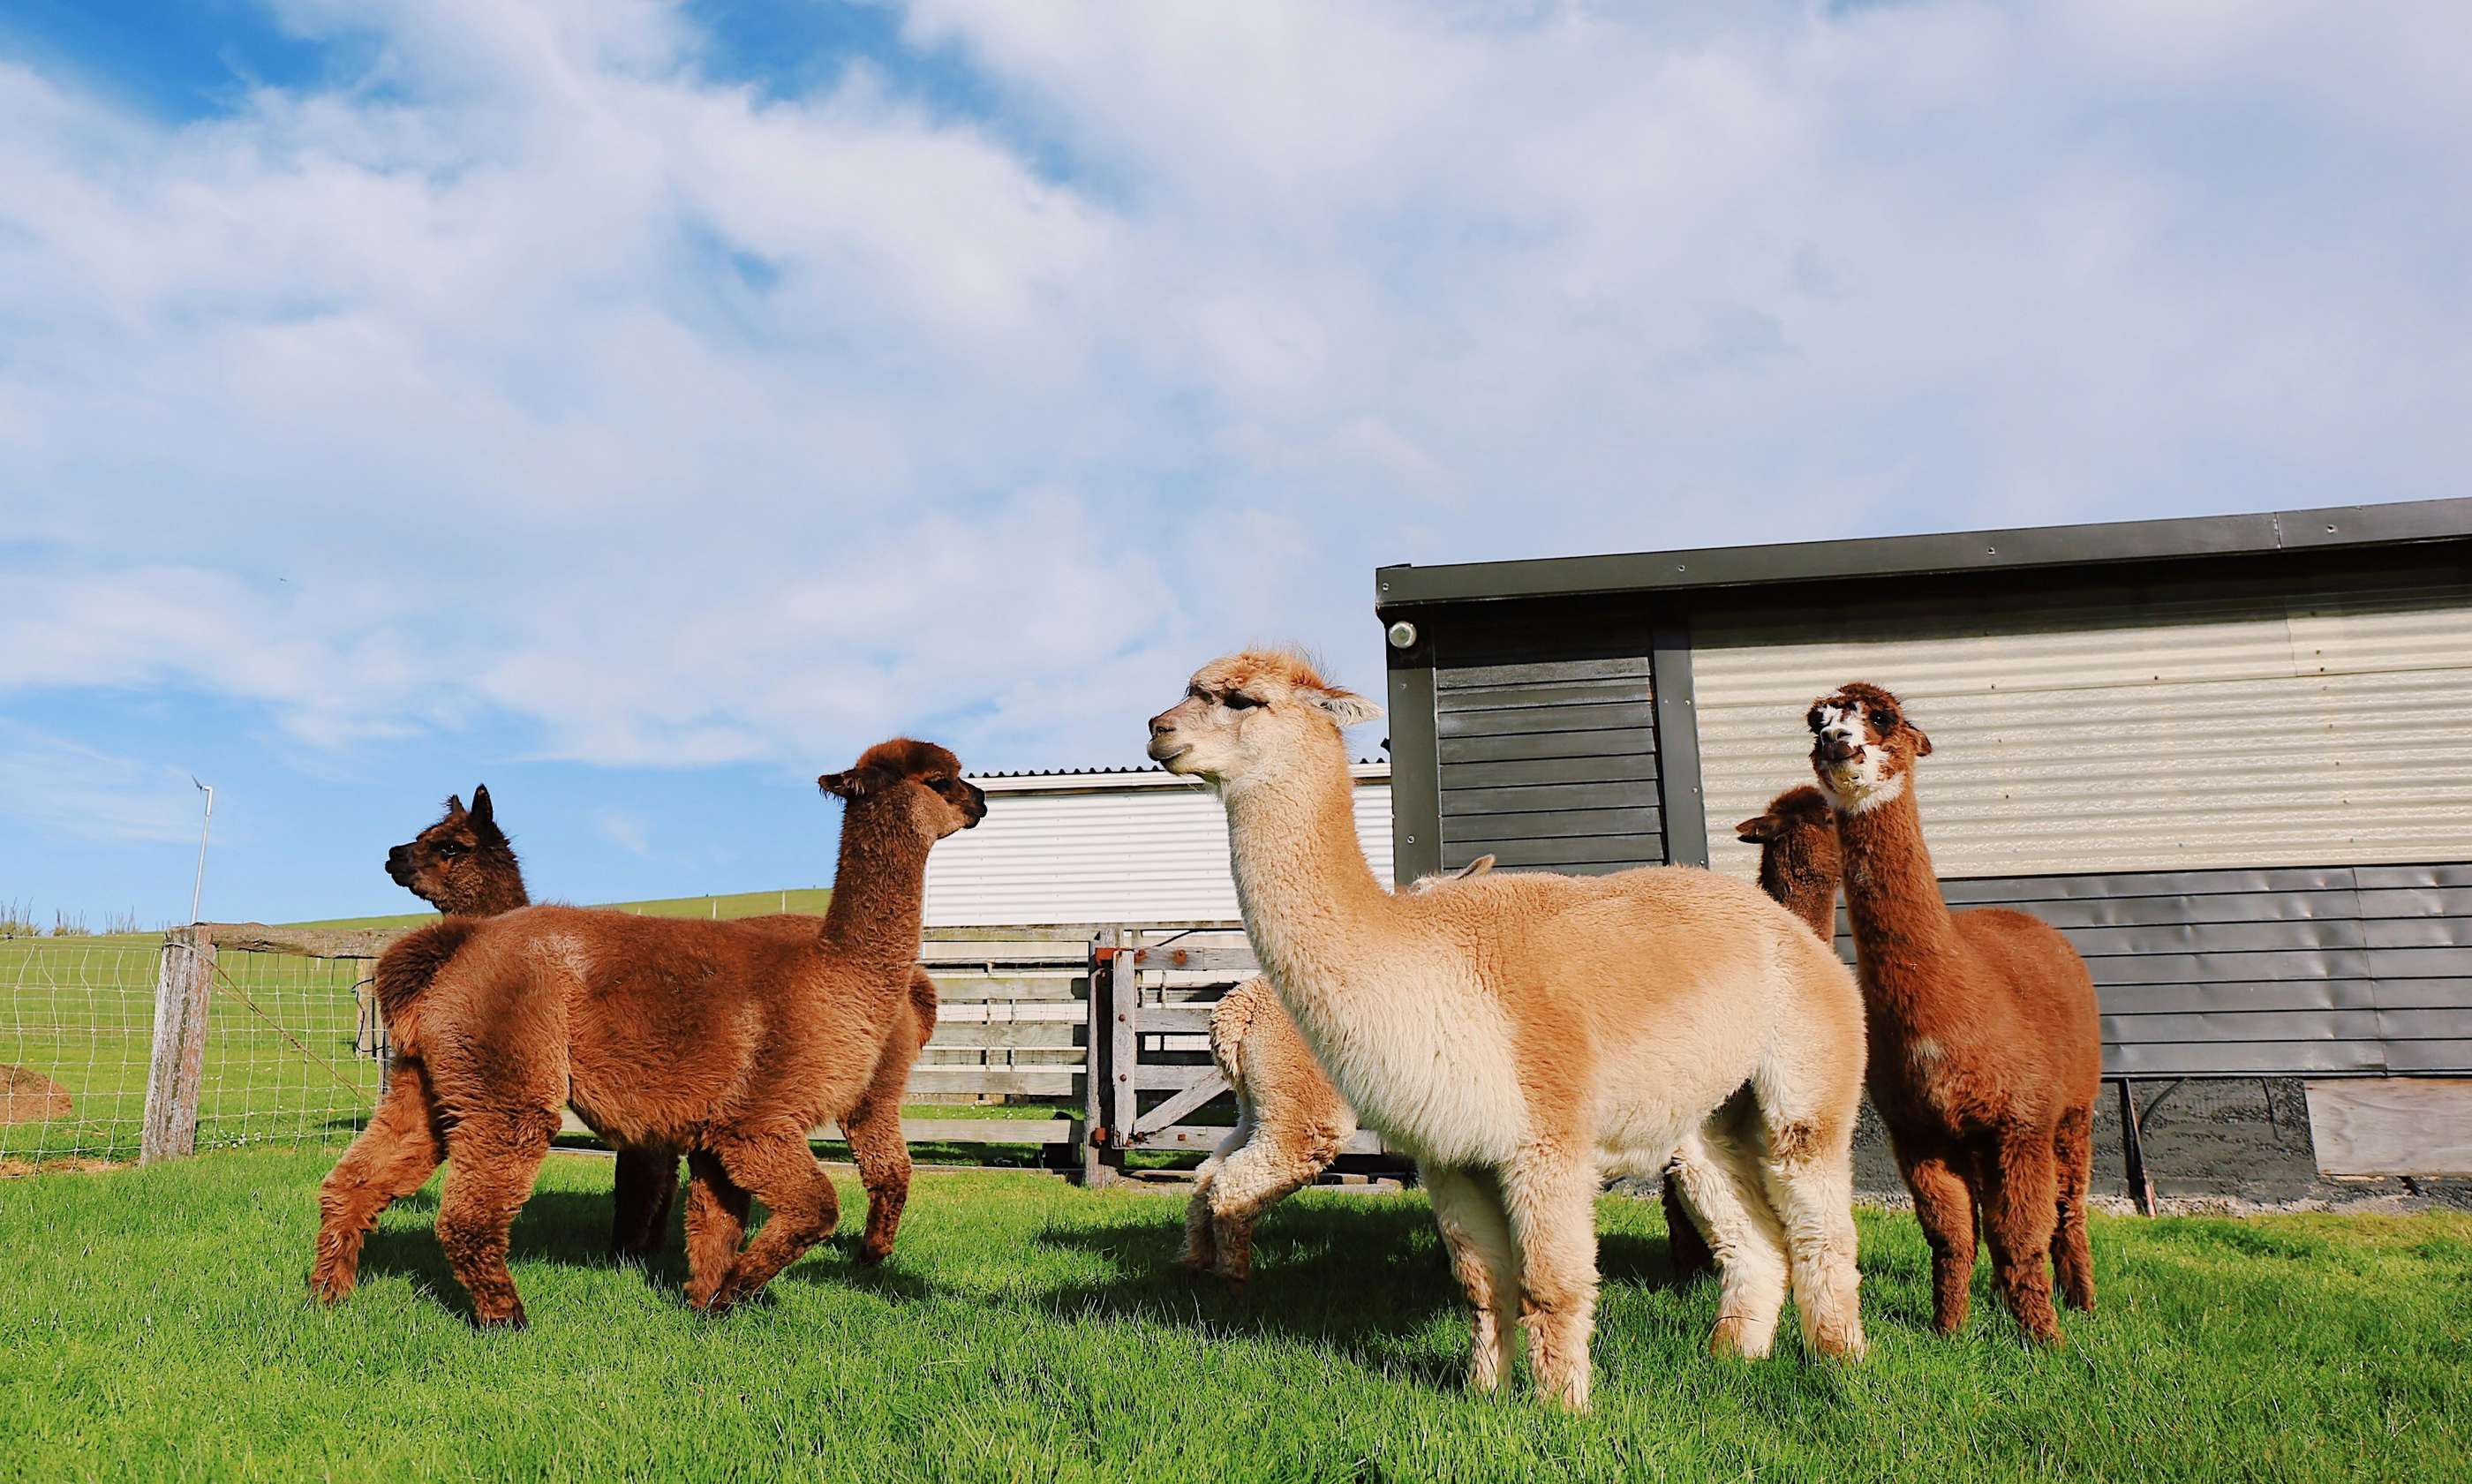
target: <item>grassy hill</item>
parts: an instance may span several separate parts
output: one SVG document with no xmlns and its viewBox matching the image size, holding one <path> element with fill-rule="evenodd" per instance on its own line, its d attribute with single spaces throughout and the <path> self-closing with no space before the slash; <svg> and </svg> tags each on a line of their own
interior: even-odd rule
<svg viewBox="0 0 2472 1484">
<path fill-rule="evenodd" d="M 588 905 L 652 916 L 732 919 L 787 911 L 819 914 L 824 911 L 831 895 L 829 888 L 793 889 Z M 323 929 L 382 929 L 416 926 L 435 919 L 436 912 L 422 912 L 292 923 L 284 926 Z"/>
</svg>

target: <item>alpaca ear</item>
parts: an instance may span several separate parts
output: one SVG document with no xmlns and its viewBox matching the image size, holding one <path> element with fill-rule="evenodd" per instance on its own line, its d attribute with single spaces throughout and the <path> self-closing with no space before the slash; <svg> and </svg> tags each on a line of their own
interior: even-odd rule
<svg viewBox="0 0 2472 1484">
<path fill-rule="evenodd" d="M 493 824 L 493 807 L 486 785 L 476 785 L 474 796 L 469 813 L 470 818 L 476 823 L 484 826 Z"/>
<path fill-rule="evenodd" d="M 463 815 L 467 812 L 459 794 L 450 793 L 445 802 L 445 812 L 451 815 Z"/>
<path fill-rule="evenodd" d="M 883 791 L 893 780 L 893 775 L 885 768 L 870 766 L 841 772 L 828 773 L 819 777 L 818 784 L 820 790 L 840 797 L 847 801 L 854 801 Z"/>
<path fill-rule="evenodd" d="M 1933 747 L 1929 736 L 1919 728 L 1909 724 L 1907 729 L 1911 732 L 1914 740 L 1914 754 L 1917 758 L 1932 755 Z"/>
<path fill-rule="evenodd" d="M 1385 713 L 1381 705 L 1358 694 L 1338 688 L 1324 690 L 1305 688 L 1296 693 L 1307 702 L 1330 717 L 1343 727 L 1360 724 L 1380 718 Z"/>
<path fill-rule="evenodd" d="M 1458 878 L 1464 879 L 1485 874 L 1492 869 L 1496 862 L 1496 857 L 1492 854 L 1486 854 L 1476 858 L 1456 873 Z"/>
<path fill-rule="evenodd" d="M 1743 843 L 1761 844 L 1769 843 L 1774 836 L 1774 822 L 1770 815 L 1764 814 L 1741 821 L 1736 827 L 1738 837 Z"/>
</svg>

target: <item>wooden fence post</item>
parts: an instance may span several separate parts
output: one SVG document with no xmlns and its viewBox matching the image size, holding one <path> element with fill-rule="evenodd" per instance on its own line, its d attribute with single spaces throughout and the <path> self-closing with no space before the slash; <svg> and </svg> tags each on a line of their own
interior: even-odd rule
<svg viewBox="0 0 2472 1484">
<path fill-rule="evenodd" d="M 1112 1168 L 1121 1170 L 1138 1122 L 1138 1072 L 1140 1059 L 1136 1019 L 1139 1001 L 1139 972 L 1135 966 L 1134 950 L 1140 938 L 1139 930 L 1119 928 L 1116 932 L 1116 952 L 1111 963 L 1110 1028 L 1112 1045 L 1109 1065 L 1110 1104 L 1107 1112 L 1109 1163 Z"/>
<path fill-rule="evenodd" d="M 1092 938 L 1088 963 L 1086 1011 L 1084 1022 L 1084 1112 L 1078 1154 L 1083 1186 L 1096 1187 L 1107 1179 L 1103 1154 L 1107 1100 L 1107 1051 L 1112 1043 L 1108 1033 L 1113 966 L 1110 936 L 1103 932 Z"/>
<path fill-rule="evenodd" d="M 142 1124 L 140 1163 L 191 1156 L 195 1151 L 210 985 L 215 964 L 215 946 L 210 930 L 196 925 L 171 930 L 160 952 L 150 1067 Z"/>
</svg>

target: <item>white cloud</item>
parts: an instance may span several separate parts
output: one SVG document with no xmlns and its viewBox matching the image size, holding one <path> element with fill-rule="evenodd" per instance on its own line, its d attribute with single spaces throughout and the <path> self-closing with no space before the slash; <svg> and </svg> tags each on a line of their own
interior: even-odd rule
<svg viewBox="0 0 2472 1484">
<path fill-rule="evenodd" d="M 1003 130 L 919 106 L 868 69 L 786 103 L 704 77 L 693 28 L 670 6 L 286 2 L 297 26 L 380 34 L 373 73 L 321 93 L 259 92 L 238 115 L 165 129 L 21 67 L 0 67 L 0 485 L 1 687 L 178 684 L 254 700 L 313 746 L 511 715 L 555 754 L 616 763 L 830 758 L 891 729 L 933 730 L 993 765 L 1119 759 L 1193 662 L 1248 637 L 1312 639 L 1370 682 L 1372 564 L 2456 493 L 2472 440 L 2472 323 L 2460 273 L 2472 210 L 2451 180 L 2472 144 L 2472 108 L 2443 61 L 2472 40 L 2472 12 L 2212 5 L 1774 7 L 1634 24 L 1580 6 L 1516 19 L 1432 7 L 915 5 L 909 35 L 971 59 L 1007 114 Z"/>
<path fill-rule="evenodd" d="M 594 822 L 602 836 L 638 858 L 649 860 L 653 858 L 645 824 L 641 817 L 630 812 L 614 808 L 604 808 L 596 812 Z"/>
<path fill-rule="evenodd" d="M 165 842 L 196 838 L 202 803 L 189 777 L 176 769 L 150 766 L 18 723 L 0 719 L 0 819 L 36 834 L 88 840 Z"/>
</svg>

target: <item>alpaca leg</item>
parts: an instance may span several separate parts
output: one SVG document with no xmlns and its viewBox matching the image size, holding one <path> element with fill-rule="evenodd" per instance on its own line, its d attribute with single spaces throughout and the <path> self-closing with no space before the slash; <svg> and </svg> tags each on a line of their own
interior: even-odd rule
<svg viewBox="0 0 2472 1484">
<path fill-rule="evenodd" d="M 1472 1332 L 1468 1386 L 1475 1393 L 1496 1391 L 1510 1369 L 1509 1338 L 1517 1318 L 1518 1272 L 1514 1247 L 1505 1213 L 1490 1176 L 1466 1170 L 1419 1166 L 1420 1181 L 1427 1189 L 1452 1268 L 1472 1307 Z"/>
<path fill-rule="evenodd" d="M 1684 1204 L 1676 1174 L 1670 1166 L 1661 1188 L 1662 1203 L 1669 1233 L 1670 1262 L 1676 1284 L 1687 1284 L 1715 1270 L 1714 1257 Z"/>
<path fill-rule="evenodd" d="M 2052 1136 L 2038 1132 L 2000 1142 L 1985 1194 L 1984 1226 L 1991 1255 L 1995 1285 L 2032 1340 L 2056 1344 L 2060 1338 L 2053 1307 L 2050 1259 L 2057 1218 L 2056 1168 Z"/>
<path fill-rule="evenodd" d="M 857 1260 L 864 1264 L 881 1263 L 891 1254 L 912 1178 L 912 1160 L 902 1126 L 898 1097 L 889 1099 L 873 1097 L 865 1100 L 841 1121 L 867 1194 L 868 1209 Z"/>
<path fill-rule="evenodd" d="M 435 1110 L 425 1073 L 417 1061 L 399 1058 L 392 1069 L 387 1092 L 370 1120 L 321 1186 L 321 1221 L 309 1286 L 321 1302 L 338 1302 L 353 1289 L 363 1243 L 383 1210 L 394 1200 L 420 1189 L 441 1161 L 445 1151 L 437 1135 Z"/>
<path fill-rule="evenodd" d="M 2063 1115 L 2055 1140 L 2058 1210 L 2053 1251 L 2063 1300 L 2071 1307 L 2087 1311 L 2095 1309 L 2095 1286 L 2087 1227 L 2092 1161 L 2090 1108 L 2076 1108 Z"/>
<path fill-rule="evenodd" d="M 1833 1150 L 1803 1147 L 1791 1126 L 1771 1131 L 1763 1171 L 1768 1191 L 1782 1225 L 1790 1260 L 1792 1287 L 1807 1349 L 1818 1355 L 1859 1359 L 1866 1349 L 1860 1315 L 1857 1235 L 1851 1214 L 1851 1140 Z"/>
<path fill-rule="evenodd" d="M 1178 1260 L 1183 1266 L 1200 1272 L 1216 1268 L 1218 1260 L 1209 1195 L 1218 1172 L 1236 1150 L 1242 1147 L 1251 1132 L 1248 1121 L 1240 1117 L 1239 1123 L 1196 1172 L 1196 1188 L 1187 1209 L 1185 1244 Z"/>
<path fill-rule="evenodd" d="M 619 1148 L 615 1159 L 614 1208 L 611 1246 L 613 1254 L 623 1259 L 647 1259 L 658 1253 L 665 1237 L 668 1215 L 676 1195 L 677 1156 L 668 1148 Z"/>
<path fill-rule="evenodd" d="M 1766 1196 L 1756 1157 L 1723 1112 L 1686 1139 L 1678 1153 L 1676 1168 L 1684 1201 L 1716 1258 L 1721 1281 L 1718 1319 L 1709 1342 L 1710 1353 L 1757 1359 L 1770 1353 L 1789 1281 L 1786 1250 L 1776 1213 Z"/>
<path fill-rule="evenodd" d="M 476 1326 L 523 1328 L 526 1316 L 507 1264 L 508 1236 L 513 1217 L 528 1196 L 560 1121 L 553 1110 L 535 1109 L 511 1112 L 489 1110 L 466 1116 L 447 1136 L 450 1166 L 437 1220 L 437 1234 L 451 1269 L 472 1299 Z"/>
<path fill-rule="evenodd" d="M 1314 1149 L 1294 1146 L 1295 1131 L 1261 1127 L 1244 1146 L 1230 1155 L 1214 1178 L 1208 1192 L 1219 1273 L 1239 1285 L 1249 1278 L 1253 1231 L 1266 1211 L 1311 1181 L 1327 1161 L 1316 1162 Z"/>
<path fill-rule="evenodd" d="M 751 1243 L 737 1256 L 704 1307 L 711 1311 L 723 1310 L 753 1294 L 785 1267 L 833 1232 L 839 1217 L 838 1193 L 800 1136 L 784 1134 L 755 1136 L 717 1142 L 715 1151 L 731 1181 L 765 1203 L 771 1214 Z"/>
<path fill-rule="evenodd" d="M 1931 1251 L 1934 1290 L 1934 1330 L 1951 1335 L 1964 1325 L 1970 1303 L 1970 1285 L 1978 1243 L 1975 1200 L 1963 1173 L 1962 1154 L 1944 1147 L 1893 1141 L 1904 1180 L 1914 1199 L 1916 1216 Z"/>
<path fill-rule="evenodd" d="M 1517 1163 L 1504 1179 L 1504 1205 L 1515 1242 L 1519 1265 L 1521 1321 L 1527 1331 L 1532 1368 L 1541 1395 L 1576 1412 L 1590 1407 L 1590 1344 L 1598 1284 L 1594 1199 L 1599 1182 L 1593 1165 L 1557 1154 L 1533 1156 Z"/>
<path fill-rule="evenodd" d="M 751 1197 L 730 1180 L 715 1155 L 699 1148 L 688 1155 L 689 1180 L 685 1213 L 686 1244 L 689 1266 L 686 1298 L 697 1308 L 707 1305 L 737 1254 L 749 1214 Z"/>
</svg>

